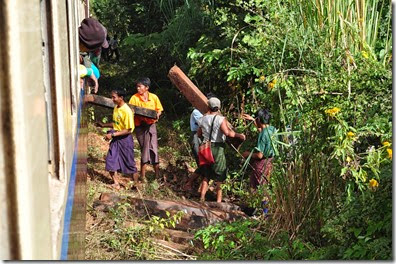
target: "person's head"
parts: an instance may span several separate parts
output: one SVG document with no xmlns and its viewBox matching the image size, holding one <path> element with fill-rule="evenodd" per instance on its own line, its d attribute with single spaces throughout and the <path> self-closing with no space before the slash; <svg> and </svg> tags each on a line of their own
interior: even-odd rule
<svg viewBox="0 0 396 264">
<path fill-rule="evenodd" d="M 147 77 L 142 77 L 144 78 L 139 78 L 136 82 L 136 86 L 137 92 L 141 95 L 148 91 L 151 84 L 151 80 Z"/>
<path fill-rule="evenodd" d="M 124 97 L 125 99 L 126 93 L 122 90 L 112 90 L 111 93 L 111 97 L 113 102 L 118 106 L 120 106 L 124 101 L 125 103 Z"/>
<path fill-rule="evenodd" d="M 107 31 L 106 29 L 100 22 L 93 18 L 85 18 L 81 23 L 80 27 L 78 29 L 79 34 L 80 50 L 83 51 L 91 51 L 101 47 L 106 48 L 108 47 L 108 43 L 106 39 Z"/>
<path fill-rule="evenodd" d="M 208 101 L 208 106 L 211 112 L 216 112 L 220 109 L 221 105 L 221 103 L 219 99 L 215 97 L 211 97 Z"/>
<path fill-rule="evenodd" d="M 255 116 L 257 121 L 258 120 L 261 124 L 269 124 L 269 122 L 272 116 L 269 110 L 269 109 L 264 108 L 266 109 L 260 109 L 256 112 Z"/>
</svg>

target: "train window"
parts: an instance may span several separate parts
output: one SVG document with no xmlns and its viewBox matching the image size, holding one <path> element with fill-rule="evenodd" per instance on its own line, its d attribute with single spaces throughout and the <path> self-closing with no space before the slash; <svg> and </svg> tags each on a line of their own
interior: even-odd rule
<svg viewBox="0 0 396 264">
<path fill-rule="evenodd" d="M 56 102 L 55 79 L 55 74 L 53 66 L 54 64 L 53 37 L 52 28 L 51 6 L 51 1 L 47 0 L 41 0 L 40 5 L 41 3 L 42 43 L 42 57 L 44 69 L 43 68 L 44 78 L 44 87 L 46 107 L 47 126 L 48 142 L 48 151 L 49 155 L 48 160 L 49 168 L 51 175 L 58 175 L 59 157 L 59 145 L 58 132 L 57 113 Z"/>
<path fill-rule="evenodd" d="M 74 41 L 74 37 L 71 30 L 74 26 L 73 19 L 74 19 L 73 14 L 75 14 L 74 10 L 75 4 L 70 1 L 66 1 L 66 9 L 67 29 L 68 45 L 69 55 L 68 60 L 69 64 L 69 68 L 71 72 L 69 76 L 70 86 L 70 94 L 71 112 L 71 116 L 77 112 L 77 95 L 76 91 L 78 91 L 79 87 L 78 78 L 76 78 L 76 74 L 73 74 L 73 70 L 77 71 L 76 65 L 79 63 L 77 59 L 78 55 L 76 51 L 78 51 L 78 47 L 75 43 L 76 46 L 73 45 Z"/>
</svg>

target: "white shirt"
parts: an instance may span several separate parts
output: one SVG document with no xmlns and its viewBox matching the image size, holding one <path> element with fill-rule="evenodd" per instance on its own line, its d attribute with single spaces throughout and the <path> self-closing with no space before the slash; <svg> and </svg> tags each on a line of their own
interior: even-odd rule
<svg viewBox="0 0 396 264">
<path fill-rule="evenodd" d="M 201 112 L 197 109 L 194 109 L 190 116 L 190 127 L 191 131 L 195 132 L 197 131 L 199 126 L 198 124 L 198 120 L 203 116 Z"/>
<path fill-rule="evenodd" d="M 226 137 L 221 130 L 220 127 L 225 118 L 226 117 L 217 114 L 213 124 L 213 129 L 211 137 L 211 142 L 225 142 L 226 138 Z M 200 128 L 201 127 L 203 133 L 204 141 L 208 141 L 209 139 L 209 135 L 211 128 L 212 123 L 215 116 L 214 114 L 210 114 L 212 115 L 207 115 L 203 116 L 198 122 Z"/>
</svg>

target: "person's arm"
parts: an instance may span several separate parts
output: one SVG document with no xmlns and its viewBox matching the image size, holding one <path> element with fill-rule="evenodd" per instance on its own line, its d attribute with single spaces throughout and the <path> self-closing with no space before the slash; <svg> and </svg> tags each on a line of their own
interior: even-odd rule
<svg viewBox="0 0 396 264">
<path fill-rule="evenodd" d="M 202 129 L 200 126 L 197 131 L 197 133 L 198 137 L 202 137 Z"/>
<path fill-rule="evenodd" d="M 157 121 L 162 113 L 162 111 L 157 111 Z"/>
<path fill-rule="evenodd" d="M 243 134 L 236 133 L 236 132 L 228 128 L 227 123 L 227 121 L 225 117 L 223 121 L 221 124 L 220 128 L 224 135 L 228 137 L 234 138 L 235 137 L 240 138 L 243 142 L 246 138 L 247 137 Z"/>
<path fill-rule="evenodd" d="M 79 72 L 80 78 L 88 77 L 93 81 L 94 85 L 94 93 L 97 93 L 98 89 L 98 81 L 96 77 L 92 68 L 88 68 L 81 64 L 79 66 Z"/>
<path fill-rule="evenodd" d="M 99 86 L 98 81 L 95 75 L 96 74 L 92 74 L 90 77 L 90 78 L 94 83 L 94 93 L 96 94 L 98 92 L 98 88 Z"/>
<path fill-rule="evenodd" d="M 251 116 L 247 114 L 243 114 L 242 117 L 244 119 L 249 121 L 253 121 L 255 126 L 258 128 L 259 132 L 263 131 L 262 130 L 262 128 L 258 126 L 257 121 L 256 123 L 256 119 Z"/>
<path fill-rule="evenodd" d="M 155 104 L 155 108 L 157 109 L 155 109 L 157 113 L 157 120 L 158 120 L 163 111 L 163 108 L 161 103 L 158 97 L 159 96 L 157 96 L 153 94 L 154 96 Z"/>
<path fill-rule="evenodd" d="M 127 135 L 131 133 L 131 129 L 122 129 L 124 130 L 114 132 L 112 133 L 107 133 L 105 137 L 106 137 L 107 140 L 109 140 L 115 137 Z"/>
<path fill-rule="evenodd" d="M 256 159 L 262 159 L 264 156 L 262 152 L 253 152 L 252 156 L 251 157 L 251 158 Z M 248 151 L 246 151 L 242 153 L 242 155 L 245 159 L 249 157 L 248 156 L 250 155 L 250 152 Z"/>
</svg>

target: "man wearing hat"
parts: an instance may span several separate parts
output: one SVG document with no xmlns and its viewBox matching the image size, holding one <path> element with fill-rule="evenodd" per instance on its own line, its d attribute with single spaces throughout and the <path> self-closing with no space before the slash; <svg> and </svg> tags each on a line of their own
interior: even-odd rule
<svg viewBox="0 0 396 264">
<path fill-rule="evenodd" d="M 216 184 L 217 202 L 222 202 L 222 195 L 221 184 L 226 178 L 227 168 L 224 150 L 226 137 L 232 138 L 237 137 L 243 141 L 247 138 L 245 135 L 237 133 L 228 127 L 226 118 L 218 113 L 221 107 L 221 103 L 219 99 L 215 97 L 211 97 L 208 101 L 209 110 L 207 114 L 202 117 L 198 122 L 199 126 L 198 133 L 199 136 L 203 135 L 203 142 L 210 141 L 211 143 L 211 149 L 215 163 L 208 166 L 202 166 L 201 170 L 204 177 L 201 188 L 201 201 L 205 201 L 205 198 L 208 187 L 208 181 L 212 179 Z"/>
</svg>

